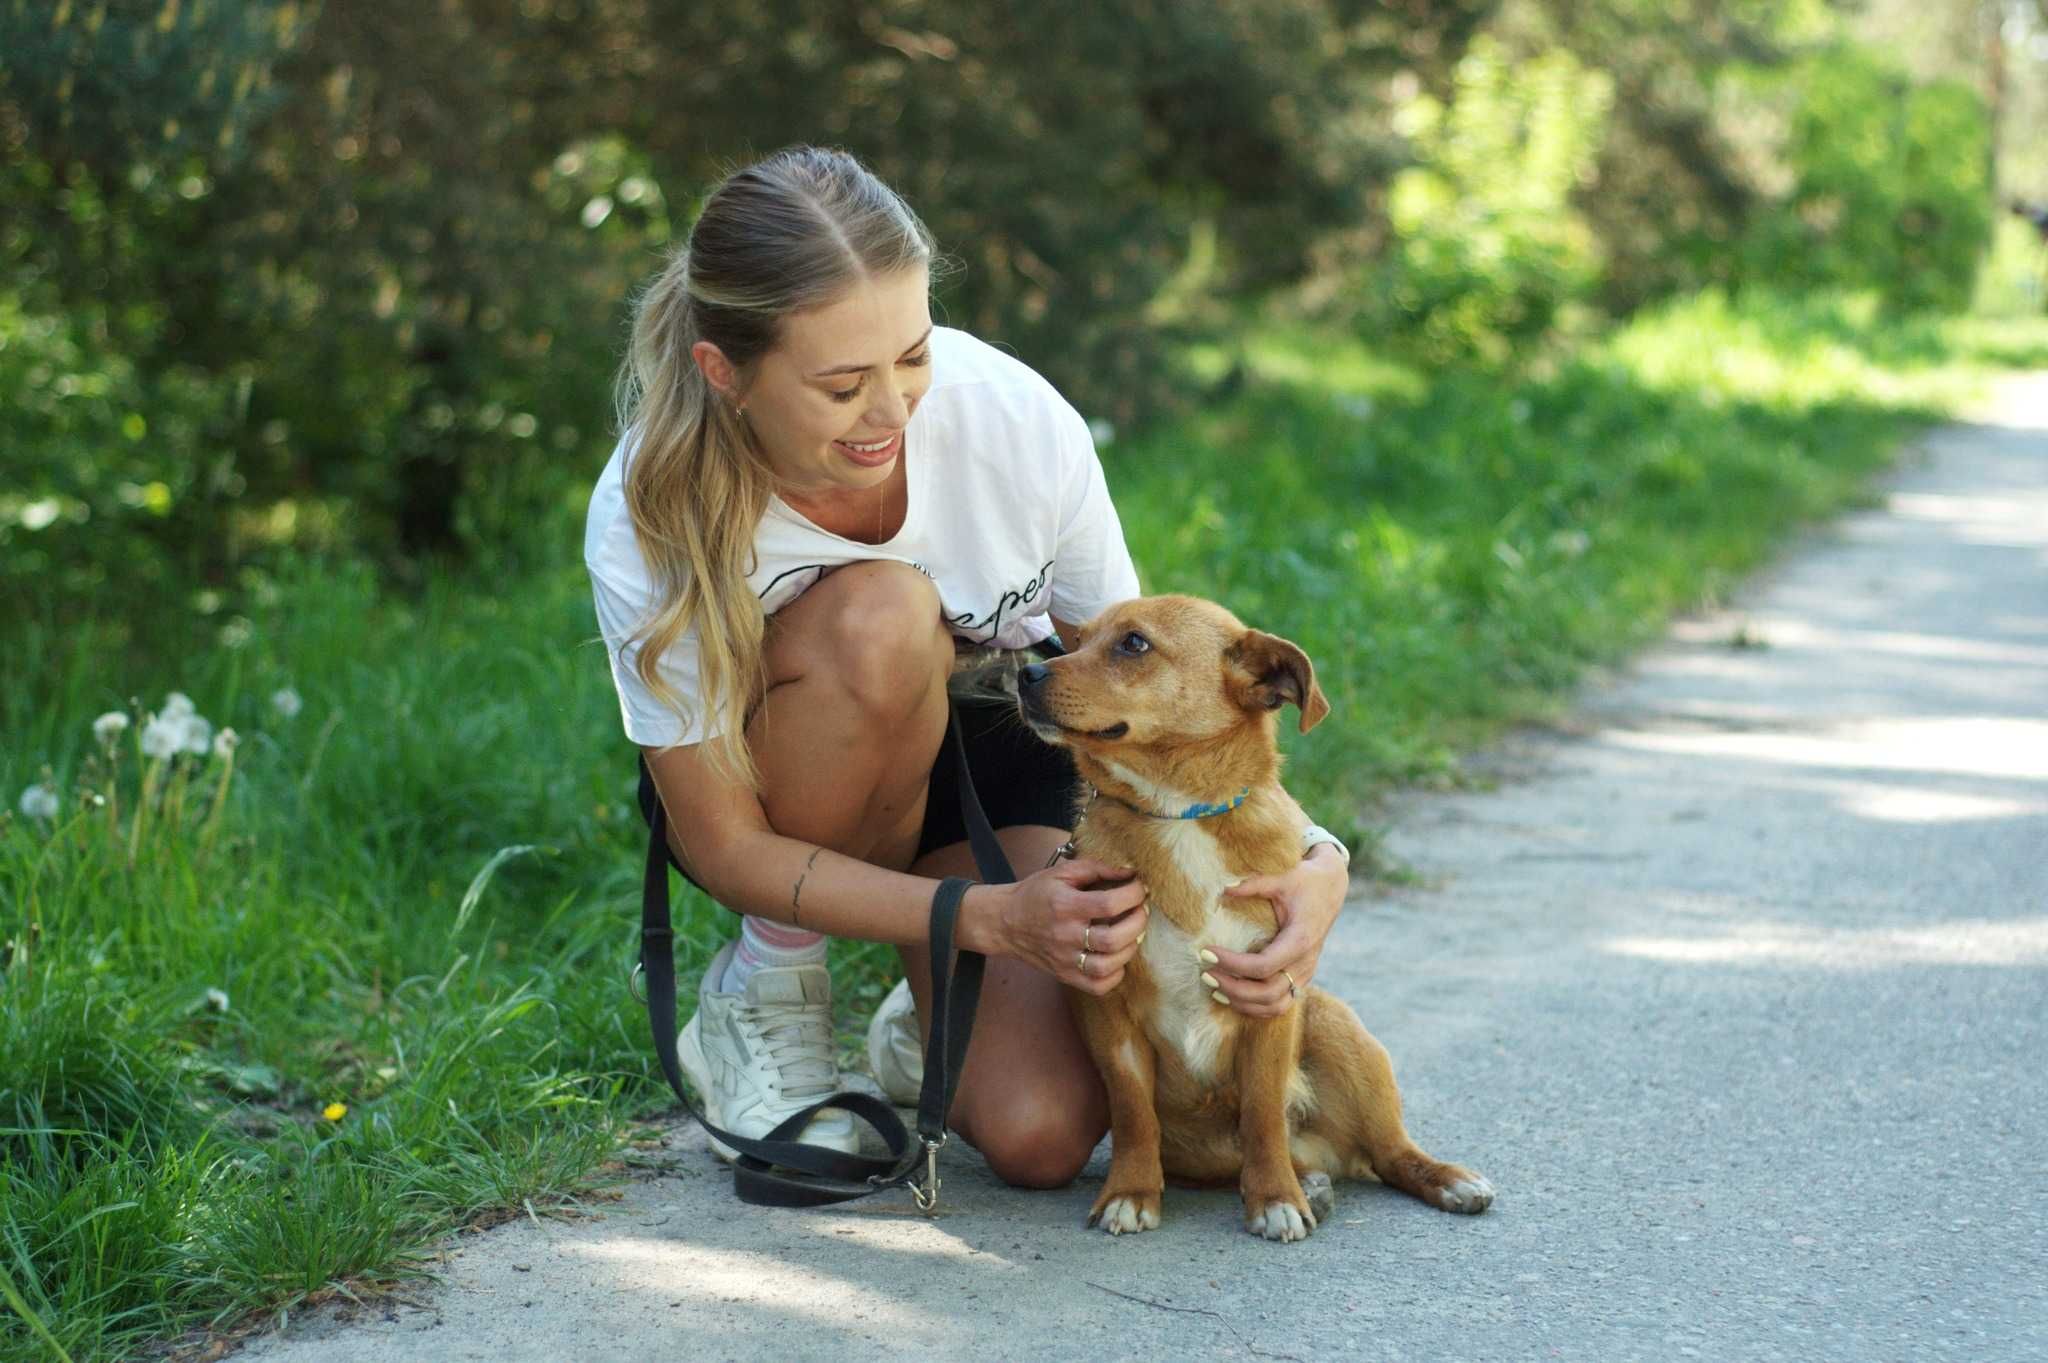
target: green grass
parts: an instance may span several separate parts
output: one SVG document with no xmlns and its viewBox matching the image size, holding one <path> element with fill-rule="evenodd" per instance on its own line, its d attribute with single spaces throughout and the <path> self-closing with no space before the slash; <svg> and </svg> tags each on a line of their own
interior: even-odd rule
<svg viewBox="0 0 2048 1363">
<path fill-rule="evenodd" d="M 62 795 L 59 816 L 0 823 L 0 1358 L 116 1359 L 191 1329 L 224 1328 L 332 1289 L 418 1272 L 421 1248 L 451 1227 L 558 1204 L 610 1173 L 636 1117 L 667 1102 L 625 976 L 635 937 L 640 846 L 631 770 L 575 554 L 581 489 L 570 490 L 535 559 L 560 566 L 520 581 L 440 575 L 401 599 L 349 564 L 302 563 L 236 583 L 226 601 L 29 601 L 5 618 L 18 687 L 0 696 L 0 793 L 45 780 Z M 1291 744 L 1291 785 L 1321 821 L 1370 841 L 1375 803 L 1399 783 L 1452 778 L 1457 753 L 1504 724 L 1548 713 L 1589 665 L 1625 654 L 1677 611 L 1716 599 L 1800 524 L 1856 501 L 1906 433 L 1956 407 L 1995 365 L 2048 365 L 2048 323 L 1884 321 L 1858 303 L 1702 299 L 1661 310 L 1526 377 L 1417 373 L 1353 345 L 1267 332 L 1242 351 L 1248 379 L 1230 400 L 1106 450 L 1112 484 L 1148 589 L 1207 593 L 1308 649 L 1335 707 L 1330 723 Z M 242 737 L 232 761 L 189 758 L 151 775 L 130 728 L 110 758 L 89 731 L 102 711 L 159 707 L 174 688 Z M 844 1022 L 855 1026 L 888 979 L 888 952 L 845 943 L 834 954 Z M 723 911 L 686 892 L 679 901 L 683 989 L 730 928 Z M 304 699 L 289 719 L 269 699 L 286 686 Z M 134 826 L 145 781 L 159 805 Z"/>
</svg>

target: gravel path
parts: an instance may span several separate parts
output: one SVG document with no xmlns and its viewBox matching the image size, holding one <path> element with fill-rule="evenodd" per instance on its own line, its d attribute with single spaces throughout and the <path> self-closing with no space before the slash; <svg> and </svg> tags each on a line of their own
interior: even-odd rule
<svg viewBox="0 0 2048 1363">
<path fill-rule="evenodd" d="M 1501 1197 L 1484 1217 L 1450 1217 L 1372 1185 L 1340 1185 L 1337 1215 L 1305 1244 L 1270 1246 L 1240 1231 L 1234 1194 L 1169 1191 L 1164 1229 L 1118 1241 L 1080 1227 L 1107 1158 L 1066 1191 L 1006 1190 L 964 1149 L 946 1151 L 943 1215 L 926 1220 L 897 1198 L 852 1210 L 767 1212 L 739 1205 L 693 1129 L 671 1134 L 675 1166 L 583 1219 L 516 1224 L 457 1241 L 440 1287 L 350 1314 L 320 1313 L 251 1343 L 244 1357 L 288 1363 L 433 1360 L 957 1358 L 1662 1359 L 2048 1359 L 2048 1082 L 2048 375 L 2007 385 L 1979 423 L 1940 429 L 1891 481 L 1886 505 L 1815 534 L 1725 613 L 1684 623 L 1618 680 L 1588 689 L 1569 732 L 1520 736 L 1483 757 L 1496 789 L 1402 799 L 1392 849 L 1423 877 L 1413 889 L 1361 891 L 1326 954 L 1321 982 L 1352 1001 L 1395 1056 L 1417 1141 L 1490 1176 Z"/>
</svg>

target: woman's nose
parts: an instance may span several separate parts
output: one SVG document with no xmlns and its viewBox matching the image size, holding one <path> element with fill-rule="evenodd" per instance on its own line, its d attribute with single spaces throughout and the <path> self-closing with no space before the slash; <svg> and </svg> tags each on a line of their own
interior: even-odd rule
<svg viewBox="0 0 2048 1363">
<path fill-rule="evenodd" d="M 901 429 L 909 419 L 911 402 L 909 394 L 902 387 L 885 383 L 876 385 L 876 399 L 870 413 L 872 424 L 892 430 Z"/>
</svg>

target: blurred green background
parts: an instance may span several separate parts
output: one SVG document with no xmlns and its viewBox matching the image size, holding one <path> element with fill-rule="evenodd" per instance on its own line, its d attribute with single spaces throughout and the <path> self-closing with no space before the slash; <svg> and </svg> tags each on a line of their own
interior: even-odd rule
<svg viewBox="0 0 2048 1363">
<path fill-rule="evenodd" d="M 1557 338 L 1703 286 L 1870 289 L 1894 310 L 1964 308 L 1999 240 L 1990 290 L 2010 307 L 2041 307 L 2040 259 L 2006 200 L 2048 200 L 2048 22 L 2036 0 L 1870 0 L 1870 4 L 1521 0 L 1203 0 L 1177 5 L 766 4 L 734 7 L 652 0 L 504 0 L 500 3 L 0 0 L 0 569 L 22 597 L 117 600 L 204 584 L 234 599 L 241 569 L 293 548 L 360 553 L 403 582 L 432 556 L 502 567 L 558 557 L 603 449 L 626 301 L 722 168 L 795 140 L 849 147 L 907 196 L 965 268 L 941 300 L 946 320 L 999 340 L 1056 381 L 1086 413 L 1124 427 L 1202 398 L 1172 358 L 1188 340 L 1230 340 L 1253 317 L 1309 321 L 1430 362 L 1529 363 Z"/>
<path fill-rule="evenodd" d="M 1554 715 L 1581 676 L 1655 636 L 1673 612 L 1718 602 L 1801 525 L 1859 502 L 1911 432 L 1962 411 L 1998 369 L 2048 366 L 2048 245 L 2013 207 L 2048 203 L 2048 0 L 1444 0 L 1183 0 L 1176 4 L 687 4 L 669 0 L 0 0 L 0 657 L 0 1359 L 195 1356 L 302 1303 L 414 1273 L 437 1235 L 553 1206 L 666 1155 L 639 1123 L 670 1104 L 624 975 L 634 950 L 642 825 L 579 553 L 585 498 L 607 455 L 627 303 L 723 170 L 795 140 L 847 146 L 903 192 L 958 263 L 937 315 L 1009 348 L 1057 382 L 1091 421 L 1146 588 L 1206 593 L 1307 648 L 1336 710 L 1289 751 L 1289 787 L 1381 877 L 1375 832 L 1404 784 L 1464 780 L 1458 756 L 1506 724 Z M 849 941 L 833 948 L 845 1060 L 896 967 L 890 951 Z M 678 890 L 683 1007 L 731 916 Z"/>
</svg>

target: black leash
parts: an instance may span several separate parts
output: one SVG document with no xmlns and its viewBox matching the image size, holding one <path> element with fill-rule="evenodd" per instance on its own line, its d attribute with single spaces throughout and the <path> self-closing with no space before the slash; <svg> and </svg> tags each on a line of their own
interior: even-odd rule
<svg viewBox="0 0 2048 1363">
<path fill-rule="evenodd" d="M 759 1139 L 736 1135 L 712 1124 L 684 1087 L 676 1046 L 676 999 L 665 815 L 657 794 L 651 806 L 643 902 L 640 964 L 657 1054 L 668 1082 L 692 1117 L 715 1138 L 740 1153 L 734 1164 L 735 1191 L 743 1202 L 776 1206 L 818 1206 L 856 1199 L 895 1187 L 909 1187 L 921 1210 L 933 1210 L 939 1192 L 936 1155 L 947 1141 L 946 1121 L 972 1029 L 986 962 L 982 954 L 955 949 L 956 916 L 970 880 L 947 877 L 934 895 L 930 920 L 932 1014 L 914 1142 L 890 1103 L 864 1093 L 842 1092 L 804 1107 Z M 958 764 L 961 807 L 976 865 L 985 883 L 1010 883 L 1016 878 L 980 804 L 969 772 L 956 714 L 950 711 L 944 743 Z M 887 1158 L 846 1153 L 793 1139 L 819 1110 L 828 1107 L 847 1111 L 871 1125 L 890 1149 Z M 653 785 L 643 757 L 641 768 L 643 787 Z"/>
</svg>

